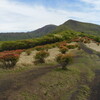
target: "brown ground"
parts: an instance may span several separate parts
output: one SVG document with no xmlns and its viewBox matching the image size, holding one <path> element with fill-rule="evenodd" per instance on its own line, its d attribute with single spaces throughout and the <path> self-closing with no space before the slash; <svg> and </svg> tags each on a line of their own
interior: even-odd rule
<svg viewBox="0 0 100 100">
<path fill-rule="evenodd" d="M 37 68 L 30 70 L 27 71 L 19 74 L 20 75 L 9 75 L 9 77 L 5 77 L 2 79 L 1 77 L 0 82 L 0 100 L 13 100 L 13 98 L 10 98 L 10 96 L 13 97 L 12 95 L 15 95 L 15 93 L 24 88 L 25 90 L 25 87 L 30 87 L 32 85 L 35 89 L 36 83 L 38 80 L 38 78 L 42 76 L 43 75 L 44 75 L 49 72 L 53 70 L 51 69 L 54 69 L 60 65 L 56 65 L 58 66 L 50 66 L 46 67 L 48 66 L 41 68 Z"/>
</svg>

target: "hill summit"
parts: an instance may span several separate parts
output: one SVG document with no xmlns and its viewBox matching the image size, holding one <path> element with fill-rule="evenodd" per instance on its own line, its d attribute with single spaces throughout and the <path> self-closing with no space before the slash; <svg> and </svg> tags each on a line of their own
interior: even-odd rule
<svg viewBox="0 0 100 100">
<path fill-rule="evenodd" d="M 67 21 L 63 24 L 61 25 L 65 27 L 66 25 L 66 27 L 75 31 L 87 33 L 89 34 L 100 35 L 100 25 L 93 24 L 91 23 L 87 23 L 74 20 L 72 20 L 72 19 Z"/>
</svg>

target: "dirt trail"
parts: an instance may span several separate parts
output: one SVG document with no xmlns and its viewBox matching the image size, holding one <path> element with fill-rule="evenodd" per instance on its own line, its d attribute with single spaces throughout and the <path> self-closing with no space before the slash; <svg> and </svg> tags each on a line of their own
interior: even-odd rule
<svg viewBox="0 0 100 100">
<path fill-rule="evenodd" d="M 8 99 L 10 95 L 14 92 L 19 90 L 24 87 L 31 86 L 29 85 L 34 85 L 35 81 L 36 80 L 43 75 L 44 75 L 49 72 L 53 70 L 51 69 L 53 69 L 59 66 L 60 65 L 55 65 L 57 66 L 52 66 L 46 67 L 48 66 L 41 68 L 34 69 L 18 74 L 19 75 L 10 76 L 12 77 L 6 76 L 5 78 L 1 79 L 0 80 L 0 100 L 10 100 Z"/>
<path fill-rule="evenodd" d="M 96 72 L 95 70 L 96 76 L 92 84 L 92 89 L 91 87 L 92 92 L 90 98 L 90 100 L 100 100 L 100 70 L 96 70 Z"/>
<path fill-rule="evenodd" d="M 95 78 L 92 83 L 91 86 L 91 91 L 92 91 L 90 96 L 90 100 L 100 100 L 100 70 L 99 69 L 95 71 Z M 99 57 L 98 61 L 100 61 L 100 53 L 99 52 L 95 52 L 91 49 L 87 47 L 82 43 L 79 43 L 79 44 L 82 49 L 83 50 L 87 53 L 89 54 L 93 54 L 98 56 Z"/>
</svg>

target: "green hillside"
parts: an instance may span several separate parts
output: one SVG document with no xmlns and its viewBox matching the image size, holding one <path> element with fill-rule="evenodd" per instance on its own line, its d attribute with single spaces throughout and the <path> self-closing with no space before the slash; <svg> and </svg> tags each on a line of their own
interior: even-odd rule
<svg viewBox="0 0 100 100">
<path fill-rule="evenodd" d="M 99 25 L 88 23 L 79 22 L 74 20 L 69 20 L 67 21 L 63 24 L 59 26 L 53 25 L 47 25 L 41 28 L 34 31 L 28 32 L 14 33 L 0 33 L 0 41 L 10 41 L 15 40 L 30 39 L 39 37 L 44 36 L 50 33 L 56 33 L 64 31 L 71 30 L 79 32 L 91 34 L 100 36 L 100 32 L 99 34 L 100 30 L 100 25 Z"/>
<path fill-rule="evenodd" d="M 0 41 L 10 41 L 15 40 L 28 39 L 39 37 L 40 37 L 52 32 L 52 31 L 56 29 L 57 26 L 55 25 L 47 25 L 34 31 L 28 32 L 24 33 L 26 32 L 14 33 L 0 33 Z"/>
<path fill-rule="evenodd" d="M 69 42 L 74 39 L 80 37 L 85 37 L 85 36 L 95 40 L 95 41 L 100 42 L 100 37 L 99 37 L 92 35 L 87 34 L 79 32 L 77 32 L 70 30 L 66 30 L 64 31 L 58 32 L 51 34 L 46 35 L 39 38 L 22 40 L 13 41 L 9 41 L 1 42 L 0 45 L 0 51 L 9 50 L 23 49 L 32 48 L 36 46 L 48 44 L 50 44 L 66 40 L 67 41 Z"/>
<path fill-rule="evenodd" d="M 57 27 L 58 28 L 54 31 L 56 32 L 69 29 L 79 32 L 81 32 L 95 35 L 99 35 L 100 37 L 100 25 L 99 25 L 88 23 L 81 22 L 73 20 L 69 20 L 67 21 L 63 24 Z"/>
</svg>

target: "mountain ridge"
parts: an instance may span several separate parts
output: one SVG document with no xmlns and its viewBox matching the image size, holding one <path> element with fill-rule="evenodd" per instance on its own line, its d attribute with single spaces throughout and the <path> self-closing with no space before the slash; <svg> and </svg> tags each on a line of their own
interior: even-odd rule
<svg viewBox="0 0 100 100">
<path fill-rule="evenodd" d="M 10 40 L 15 40 L 28 39 L 40 37 L 52 32 L 52 31 L 56 29 L 57 26 L 55 25 L 49 24 L 51 25 L 47 25 L 41 28 L 37 29 L 33 31 L 25 32 L 18 32 L 4 33 L 0 33 L 0 41 L 10 41 L 8 40 L 12 41 Z"/>
<path fill-rule="evenodd" d="M 88 34 L 100 36 L 100 25 L 95 24 L 91 23 L 82 22 L 70 19 L 71 20 L 69 20 L 58 26 L 50 24 L 51 25 L 47 25 L 34 31 L 25 32 L 17 33 L 0 33 L 0 41 L 10 41 L 14 40 L 29 39 L 36 38 L 47 35 L 48 34 L 53 33 L 57 33 L 68 30 L 72 30 L 76 32 L 86 33 Z"/>
</svg>

